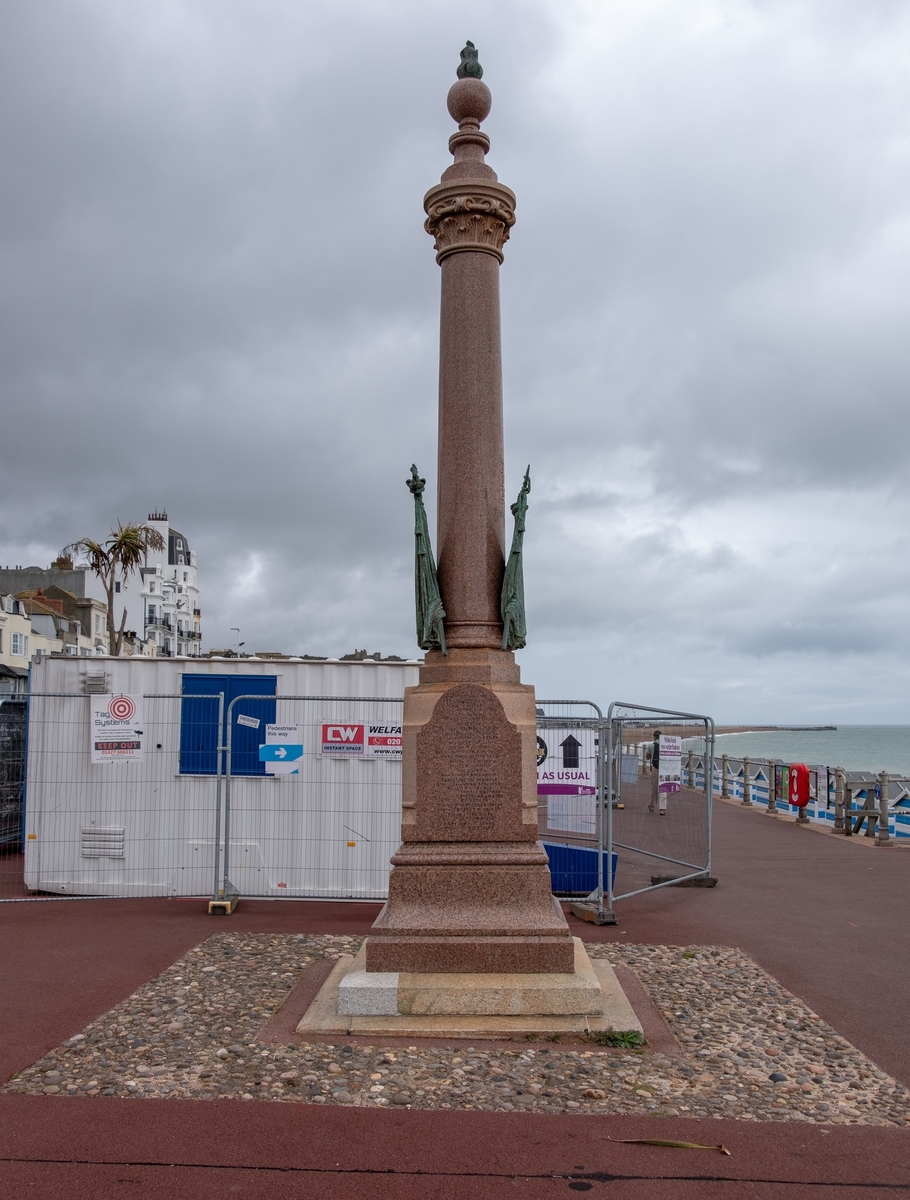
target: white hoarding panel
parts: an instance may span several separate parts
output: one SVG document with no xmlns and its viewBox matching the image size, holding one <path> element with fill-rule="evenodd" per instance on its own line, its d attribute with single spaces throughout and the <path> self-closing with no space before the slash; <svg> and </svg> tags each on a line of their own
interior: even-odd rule
<svg viewBox="0 0 910 1200">
<path fill-rule="evenodd" d="M 264 660 L 249 659 L 47 658 L 32 663 L 28 734 L 28 788 L 25 819 L 25 882 L 28 889 L 65 894 L 134 896 L 211 895 L 215 860 L 216 816 L 224 802 L 226 754 L 219 755 L 218 697 L 209 677 L 275 678 L 273 707 L 257 699 L 244 708 L 251 752 L 236 747 L 230 793 L 231 827 L 230 877 L 244 895 L 381 899 L 386 895 L 390 858 L 399 845 L 401 824 L 401 767 L 396 745 L 405 689 L 418 683 L 419 663 Z M 93 716 L 120 694 L 136 702 L 134 734 L 142 730 L 143 763 L 118 755 L 102 770 L 92 764 Z M 259 747 L 265 746 L 277 766 L 304 747 L 288 786 L 272 775 Z M 355 754 L 322 753 L 322 733 L 329 744 L 350 744 L 337 729 L 354 731 Z"/>
</svg>

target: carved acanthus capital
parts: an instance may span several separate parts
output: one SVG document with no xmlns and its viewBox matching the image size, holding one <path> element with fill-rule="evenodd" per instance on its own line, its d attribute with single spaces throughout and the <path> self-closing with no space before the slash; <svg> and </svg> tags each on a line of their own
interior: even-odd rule
<svg viewBox="0 0 910 1200">
<path fill-rule="evenodd" d="M 468 251 L 491 253 L 503 262 L 502 248 L 509 235 L 507 226 L 499 217 L 465 208 L 455 214 L 428 218 L 425 224 L 426 231 L 434 236 L 438 263 L 452 253 Z"/>
<path fill-rule="evenodd" d="M 515 198 L 512 192 L 502 184 L 469 180 L 437 186 L 427 193 L 424 204 L 427 215 L 425 229 L 434 237 L 438 263 L 452 253 L 467 251 L 490 253 L 503 262 L 502 247 L 509 237 L 509 230 L 515 222 Z"/>
</svg>

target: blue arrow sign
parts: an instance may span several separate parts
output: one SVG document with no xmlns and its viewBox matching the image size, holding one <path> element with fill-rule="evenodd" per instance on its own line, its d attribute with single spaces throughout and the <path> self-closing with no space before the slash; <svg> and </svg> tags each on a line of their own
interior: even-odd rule
<svg viewBox="0 0 910 1200">
<path fill-rule="evenodd" d="M 304 753 L 304 745 L 294 744 L 276 744 L 271 743 L 259 745 L 259 762 L 282 762 L 295 761 L 302 758 Z"/>
</svg>

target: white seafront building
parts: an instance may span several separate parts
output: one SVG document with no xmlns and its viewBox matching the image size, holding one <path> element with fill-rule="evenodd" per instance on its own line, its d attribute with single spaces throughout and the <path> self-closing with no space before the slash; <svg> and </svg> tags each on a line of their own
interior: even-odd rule
<svg viewBox="0 0 910 1200">
<path fill-rule="evenodd" d="M 149 550 L 144 563 L 128 578 L 115 581 L 113 624 L 119 630 L 125 612 L 123 656 L 180 657 L 201 657 L 201 618 L 196 557 L 185 534 L 170 527 L 166 511 L 150 512 L 146 524 L 162 536 L 163 550 Z M 80 646 L 76 653 L 105 653 L 110 651 L 104 617 L 108 601 L 101 581 L 84 563 L 77 566 L 62 557 L 46 569 L 37 566 L 0 568 L 0 598 L 9 595 L 43 603 L 62 604 L 62 614 L 92 624 L 83 631 L 91 643 L 88 650 Z M 32 623 L 24 643 L 17 628 L 5 638 L 26 666 L 37 651 L 52 653 L 73 652 L 38 636 L 51 632 Z"/>
<path fill-rule="evenodd" d="M 127 580 L 115 586 L 114 620 L 118 628 L 126 608 L 126 629 L 133 630 L 148 647 L 148 652 L 160 657 L 201 657 L 201 621 L 196 556 L 184 534 L 170 527 L 167 512 L 157 511 L 149 514 L 147 525 L 161 535 L 165 547 L 160 551 L 150 550 L 145 565 Z M 95 590 L 101 585 L 95 580 Z"/>
</svg>

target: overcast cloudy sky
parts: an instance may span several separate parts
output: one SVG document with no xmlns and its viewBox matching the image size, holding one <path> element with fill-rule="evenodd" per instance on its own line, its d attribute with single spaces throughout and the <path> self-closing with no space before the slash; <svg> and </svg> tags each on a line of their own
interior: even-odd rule
<svg viewBox="0 0 910 1200">
<path fill-rule="evenodd" d="M 908 722 L 910 405 L 910 4 L 903 0 L 462 0 L 8 0 L 0 49 L 0 488 L 0 564 L 47 564 L 64 544 L 163 506 L 198 552 L 205 646 L 228 644 L 237 625 L 248 648 L 334 654 L 361 647 L 413 656 L 411 499 L 403 483 L 413 460 L 434 483 L 439 271 L 423 225 L 422 197 L 450 161 L 445 100 L 465 38 L 476 42 L 493 97 L 490 162 L 518 197 L 517 219 L 502 272 L 508 492 L 517 492 L 526 462 L 534 472 L 525 560 L 530 644 L 521 656 L 524 677 L 543 695 L 632 700 L 711 712 L 721 721 Z"/>
</svg>

